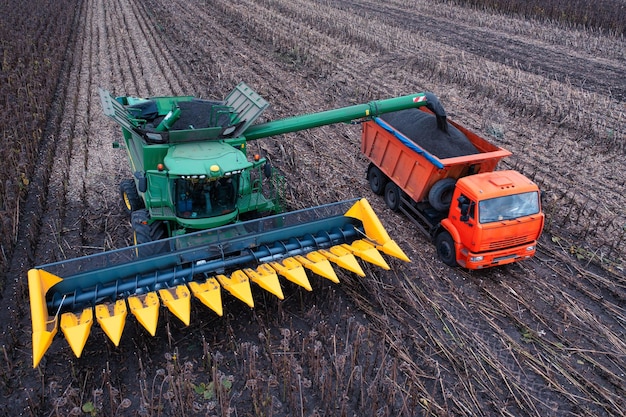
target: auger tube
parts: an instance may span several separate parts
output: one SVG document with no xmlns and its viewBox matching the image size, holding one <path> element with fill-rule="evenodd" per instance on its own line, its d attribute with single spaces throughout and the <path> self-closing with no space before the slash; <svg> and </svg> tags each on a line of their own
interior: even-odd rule
<svg viewBox="0 0 626 417">
<path fill-rule="evenodd" d="M 425 93 L 418 93 L 399 97 L 374 101 L 364 104 L 355 105 L 337 109 L 301 115 L 250 126 L 243 134 L 247 140 L 252 140 L 329 125 L 363 119 L 370 119 L 386 113 L 425 106 L 436 112 L 444 108 L 436 105 L 437 101 L 434 95 Z M 427 97 L 435 101 L 431 102 Z"/>
</svg>

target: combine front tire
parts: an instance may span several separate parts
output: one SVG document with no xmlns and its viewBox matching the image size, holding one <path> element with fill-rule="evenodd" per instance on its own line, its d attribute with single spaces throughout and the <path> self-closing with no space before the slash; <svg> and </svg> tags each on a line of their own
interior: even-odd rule
<svg viewBox="0 0 626 417">
<path fill-rule="evenodd" d="M 370 187 L 375 194 L 380 195 L 384 193 L 387 180 L 385 175 L 377 166 L 370 162 L 368 169 L 367 176 L 370 186 Z"/>
<path fill-rule="evenodd" d="M 119 188 L 124 210 L 130 213 L 143 208 L 143 203 L 136 188 L 134 180 L 130 179 L 121 181 Z"/>
<path fill-rule="evenodd" d="M 437 253 L 441 260 L 447 265 L 452 267 L 457 266 L 455 247 L 453 239 L 449 232 L 444 231 L 436 236 L 435 242 Z"/>
<path fill-rule="evenodd" d="M 149 224 L 150 217 L 147 209 L 139 209 L 131 213 L 131 222 L 134 233 L 134 241 L 135 245 L 158 241 L 167 237 L 164 223 L 159 221 L 155 221 Z M 137 254 L 140 256 L 150 256 L 159 253 L 165 252 L 167 249 L 166 243 L 156 244 L 143 247 L 137 248 Z"/>
</svg>

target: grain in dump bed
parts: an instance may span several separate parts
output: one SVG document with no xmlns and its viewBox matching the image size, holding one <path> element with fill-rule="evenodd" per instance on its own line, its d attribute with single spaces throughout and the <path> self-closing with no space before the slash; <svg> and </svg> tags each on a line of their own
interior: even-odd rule
<svg viewBox="0 0 626 417">
<path fill-rule="evenodd" d="M 480 153 L 480 152 L 459 129 L 450 124 L 447 124 L 447 132 L 438 129 L 436 117 L 432 114 L 416 109 L 409 109 L 383 114 L 380 118 L 410 139 L 425 150 L 440 159 L 443 159 Z"/>
</svg>

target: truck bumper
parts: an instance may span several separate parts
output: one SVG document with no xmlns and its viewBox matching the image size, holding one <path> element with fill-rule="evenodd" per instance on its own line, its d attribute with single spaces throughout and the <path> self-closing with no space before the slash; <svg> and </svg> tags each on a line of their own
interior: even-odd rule
<svg viewBox="0 0 626 417">
<path fill-rule="evenodd" d="M 526 244 L 510 248 L 490 252 L 474 253 L 464 247 L 457 251 L 458 256 L 457 261 L 460 266 L 469 269 L 480 269 L 507 264 L 531 258 L 535 255 L 537 242 L 533 241 Z"/>
</svg>

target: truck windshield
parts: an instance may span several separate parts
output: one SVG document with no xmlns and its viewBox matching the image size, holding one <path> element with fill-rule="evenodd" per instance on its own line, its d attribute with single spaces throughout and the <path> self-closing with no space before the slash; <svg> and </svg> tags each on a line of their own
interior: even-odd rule
<svg viewBox="0 0 626 417">
<path fill-rule="evenodd" d="M 175 180 L 176 195 L 176 212 L 178 217 L 189 218 L 206 218 L 229 213 L 235 210 L 236 206 L 236 199 L 239 179 L 239 175 L 233 175 L 228 177 L 223 177 L 218 179 L 200 178 L 182 178 Z"/>
<path fill-rule="evenodd" d="M 525 216 L 531 215 L 539 213 L 539 196 L 537 192 L 529 192 L 506 196 L 485 200 L 479 202 L 479 223 L 487 223 L 505 220 L 510 220 Z"/>
</svg>

